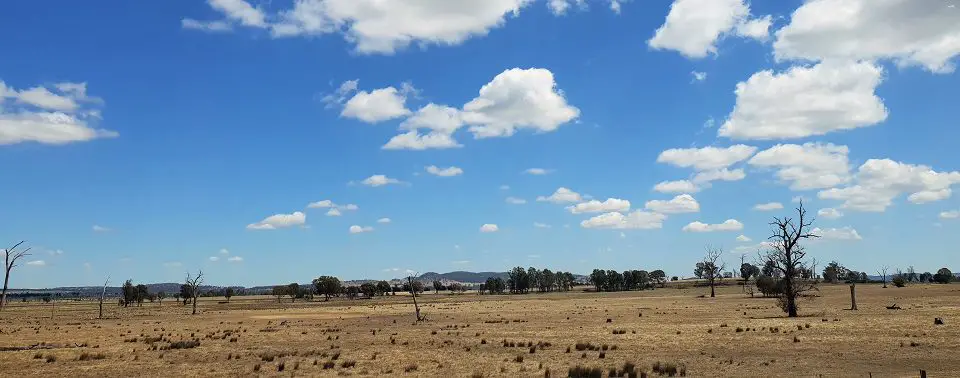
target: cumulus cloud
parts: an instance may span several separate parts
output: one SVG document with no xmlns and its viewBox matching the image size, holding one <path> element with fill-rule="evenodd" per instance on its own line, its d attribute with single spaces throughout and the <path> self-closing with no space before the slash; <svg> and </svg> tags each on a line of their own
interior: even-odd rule
<svg viewBox="0 0 960 378">
<path fill-rule="evenodd" d="M 620 212 L 611 212 L 599 215 L 581 222 L 581 228 L 612 229 L 658 229 L 662 228 L 662 223 L 667 217 L 666 215 L 654 212 L 636 210 L 625 215 Z"/>
<path fill-rule="evenodd" d="M 553 171 L 547 169 L 541 168 L 530 168 L 524 171 L 525 174 L 534 175 L 544 175 L 548 174 Z"/>
<path fill-rule="evenodd" d="M 375 229 L 372 228 L 374 227 L 366 226 L 353 225 L 349 227 L 349 233 L 353 234 L 357 234 L 362 233 L 371 232 Z"/>
<path fill-rule="evenodd" d="M 233 263 L 237 263 L 242 262 L 244 261 L 243 257 L 239 256 L 232 256 L 228 258 L 227 257 L 227 261 Z"/>
<path fill-rule="evenodd" d="M 459 110 L 448 106 L 429 103 L 401 123 L 400 129 L 408 131 L 392 138 L 381 148 L 391 150 L 407 149 L 412 150 L 439 149 L 456 148 L 463 147 L 453 138 L 452 134 L 464 125 L 461 115 Z"/>
<path fill-rule="evenodd" d="M 706 80 L 708 75 L 706 72 L 694 71 L 692 71 L 691 74 L 692 78 L 692 82 L 701 82 Z"/>
<path fill-rule="evenodd" d="M 480 228 L 480 232 L 486 233 L 490 233 L 499 231 L 499 227 L 495 224 L 483 224 Z"/>
<path fill-rule="evenodd" d="M 739 231 L 743 229 L 743 224 L 735 219 L 729 219 L 719 224 L 706 224 L 698 221 L 692 222 L 682 228 L 683 231 L 688 232 L 709 232 L 732 231 Z"/>
<path fill-rule="evenodd" d="M 580 194 L 569 189 L 564 187 L 560 187 L 551 195 L 546 197 L 542 196 L 537 197 L 537 201 L 543 202 L 562 203 L 570 203 L 579 202 L 583 199 Z"/>
<path fill-rule="evenodd" d="M 367 123 L 376 123 L 409 115 L 411 112 L 405 106 L 406 94 L 393 87 L 387 87 L 374 90 L 370 92 L 363 91 L 359 91 L 343 105 L 344 107 L 340 115 L 344 117 L 357 119 Z"/>
<path fill-rule="evenodd" d="M 605 212 L 620 212 L 629 210 L 631 205 L 628 200 L 613 198 L 609 198 L 602 202 L 596 200 L 592 200 L 576 204 L 576 205 L 567 207 L 567 210 L 574 214 Z"/>
<path fill-rule="evenodd" d="M 815 228 L 811 230 L 811 234 L 818 235 L 823 239 L 844 240 L 862 240 L 862 238 L 855 229 L 848 227 L 844 227 L 842 228 L 826 228 L 828 229 Z"/>
<path fill-rule="evenodd" d="M 384 145 L 381 148 L 385 150 L 416 150 L 439 149 L 458 148 L 463 147 L 449 134 L 434 132 L 425 134 L 421 134 L 416 131 L 411 131 L 394 136 Z"/>
<path fill-rule="evenodd" d="M 341 216 L 342 214 L 339 209 L 335 208 L 332 208 L 324 215 L 329 216 Z"/>
<path fill-rule="evenodd" d="M 675 0 L 672 4 L 663 25 L 658 28 L 653 37 L 646 43 L 653 49 L 665 49 L 674 50 L 687 57 L 695 59 L 717 54 L 717 40 L 727 36 L 744 37 L 763 41 L 767 39 L 772 21 L 770 17 L 751 18 L 750 8 L 745 0 Z"/>
<path fill-rule="evenodd" d="M 43 260 L 31 260 L 33 261 L 28 261 L 26 264 L 29 266 L 45 266 L 47 265 L 45 261 Z"/>
<path fill-rule="evenodd" d="M 108 228 L 108 227 L 97 225 L 93 225 L 92 227 L 92 231 L 100 233 L 113 231 L 112 230 L 112 228 Z"/>
<path fill-rule="evenodd" d="M 211 256 L 207 259 L 212 262 L 216 262 L 220 260 L 220 257 L 216 256 Z"/>
<path fill-rule="evenodd" d="M 580 113 L 579 109 L 568 104 L 561 91 L 557 87 L 553 74 L 550 70 L 539 68 L 522 69 L 513 67 L 499 74 L 481 88 L 478 96 L 463 106 L 462 115 L 464 122 L 470 125 L 469 129 L 477 139 L 492 137 L 511 137 L 518 129 L 527 129 L 539 133 L 555 131 L 560 126 L 576 119 Z"/>
<path fill-rule="evenodd" d="M 939 214 L 940 219 L 955 219 L 960 218 L 960 210 L 952 210 L 948 211 L 944 211 Z"/>
<path fill-rule="evenodd" d="M 742 140 L 796 139 L 875 125 L 885 120 L 888 112 L 882 101 L 874 92 L 883 79 L 883 68 L 871 62 L 825 62 L 812 66 L 794 66 L 784 72 L 776 73 L 771 70 L 760 71 L 752 75 L 747 81 L 738 83 L 735 91 L 736 103 L 733 110 L 718 131 L 719 136 Z"/>
<path fill-rule="evenodd" d="M 393 221 L 389 218 L 384 217 L 377 220 L 376 222 L 382 224 L 387 224 L 392 222 Z"/>
<path fill-rule="evenodd" d="M 326 208 L 335 207 L 335 204 L 330 200 L 322 200 L 320 201 L 312 202 L 308 204 L 307 208 Z"/>
<path fill-rule="evenodd" d="M 776 176 L 781 183 L 788 184 L 792 190 L 806 190 L 828 188 L 849 182 L 851 178 L 848 157 L 849 149 L 845 146 L 839 146 L 831 144 L 811 143 L 806 143 L 802 145 L 790 144 L 779 144 L 756 154 L 748 163 L 753 166 L 776 169 Z"/>
<path fill-rule="evenodd" d="M 429 173 L 436 176 L 445 177 L 457 176 L 463 174 L 463 170 L 459 167 L 453 166 L 446 168 L 440 168 L 436 166 L 432 165 L 426 167 L 425 170 Z"/>
<path fill-rule="evenodd" d="M 95 124 L 101 119 L 100 114 L 103 103 L 101 99 L 87 95 L 86 83 L 63 82 L 49 86 L 41 86 L 20 90 L 8 86 L 0 79 L 0 145 L 9 145 L 30 142 L 53 145 L 61 145 L 104 138 L 114 138 L 120 135 L 116 131 L 95 128 Z"/>
<path fill-rule="evenodd" d="M 520 198 L 512 197 L 506 197 L 505 202 L 509 204 L 520 205 L 525 204 L 528 202 L 525 200 Z"/>
<path fill-rule="evenodd" d="M 693 182 L 703 185 L 713 181 L 738 181 L 744 179 L 746 176 L 744 170 L 739 168 L 731 170 L 726 168 L 721 169 L 698 172 L 693 178 Z"/>
<path fill-rule="evenodd" d="M 394 184 L 402 184 L 403 182 L 397 179 L 391 178 L 381 174 L 376 174 L 378 175 L 373 175 L 360 182 L 364 185 L 373 187 L 377 187 Z"/>
<path fill-rule="evenodd" d="M 912 203 L 920 204 L 949 198 L 952 192 L 951 186 L 960 182 L 960 172 L 938 172 L 927 166 L 903 163 L 887 159 L 869 159 L 859 167 L 852 186 L 828 189 L 818 192 L 818 198 L 843 201 L 842 208 L 855 211 L 881 212 L 891 205 L 894 199 L 905 193 L 909 193 L 907 200 Z"/>
<path fill-rule="evenodd" d="M 835 219 L 839 218 L 843 216 L 842 212 L 834 208 L 823 208 L 817 211 L 817 216 L 828 219 Z"/>
<path fill-rule="evenodd" d="M 739 144 L 724 148 L 712 147 L 697 148 L 669 149 L 660 153 L 657 159 L 657 163 L 664 163 L 685 168 L 692 168 L 698 171 L 705 171 L 722 169 L 730 167 L 732 165 L 745 160 L 751 157 L 758 148 L 755 147 Z"/>
<path fill-rule="evenodd" d="M 670 200 L 655 200 L 647 201 L 645 205 L 646 209 L 659 213 L 666 214 L 688 213 L 699 212 L 701 207 L 694 197 L 688 194 L 681 194 Z"/>
<path fill-rule="evenodd" d="M 654 188 L 655 191 L 663 193 L 695 193 L 700 190 L 695 184 L 690 181 L 686 180 L 680 180 L 676 181 L 667 181 L 661 182 L 655 185 Z"/>
<path fill-rule="evenodd" d="M 296 226 L 301 226 L 305 224 L 306 216 L 303 212 L 298 211 L 291 214 L 277 214 L 269 216 L 259 222 L 253 223 L 246 226 L 247 229 L 252 230 L 271 230 Z"/>
<path fill-rule="evenodd" d="M 741 234 L 735 239 L 739 242 L 748 242 L 752 241 L 752 239 L 746 236 Z"/>
<path fill-rule="evenodd" d="M 781 203 L 777 202 L 770 202 L 768 203 L 764 203 L 755 205 L 752 210 L 763 211 L 770 211 L 783 209 L 783 205 Z"/>
<path fill-rule="evenodd" d="M 774 56 L 778 61 L 791 60 L 816 61 L 830 59 L 859 60 L 889 59 L 901 66 L 921 66 L 930 71 L 938 73 L 954 72 L 955 66 L 954 58 L 960 53 L 960 13 L 955 5 L 940 1 L 884 0 L 808 0 L 794 11 L 789 24 L 777 31 L 774 46 Z"/>
</svg>

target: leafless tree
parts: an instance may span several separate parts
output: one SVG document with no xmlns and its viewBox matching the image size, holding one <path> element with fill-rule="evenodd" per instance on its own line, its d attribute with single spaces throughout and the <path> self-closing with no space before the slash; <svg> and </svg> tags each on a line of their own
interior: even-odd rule
<svg viewBox="0 0 960 378">
<path fill-rule="evenodd" d="M 417 291 L 414 287 L 414 280 L 412 275 L 407 277 L 409 286 L 410 286 L 410 291 L 412 295 L 415 307 L 416 321 L 419 322 L 424 321 L 427 319 L 421 315 L 419 306 L 417 302 Z"/>
<path fill-rule="evenodd" d="M 20 251 L 16 249 L 26 241 L 21 241 L 13 246 L 12 248 L 6 249 L 4 251 L 5 258 L 4 263 L 4 280 L 2 292 L 0 295 L 0 310 L 2 310 L 6 303 L 6 296 L 8 289 L 10 274 L 13 268 L 17 266 L 17 260 L 29 255 L 30 247 Z"/>
<path fill-rule="evenodd" d="M 203 282 L 202 275 L 202 271 L 201 269 L 195 277 L 191 277 L 191 273 L 187 272 L 185 282 L 186 285 L 190 287 L 190 290 L 192 298 L 192 313 L 194 316 L 197 312 L 197 299 L 200 295 L 200 291 L 199 287 Z"/>
<path fill-rule="evenodd" d="M 101 295 L 99 298 L 99 312 L 98 319 L 102 319 L 103 317 L 103 303 L 105 296 L 105 292 L 107 287 L 109 283 L 109 276 L 105 281 L 103 286 L 102 289 Z"/>
<path fill-rule="evenodd" d="M 887 288 L 887 273 L 889 270 L 889 266 L 885 265 L 881 267 L 881 269 L 876 273 L 882 277 L 883 283 L 883 288 Z"/>
<path fill-rule="evenodd" d="M 711 290 L 710 295 L 711 298 L 715 297 L 715 288 L 717 281 L 723 279 L 723 271 L 725 268 L 725 264 L 721 258 L 723 252 L 721 248 L 717 248 L 707 247 L 705 256 L 702 261 L 697 264 L 697 270 L 701 272 L 703 278 L 707 280 Z"/>
<path fill-rule="evenodd" d="M 796 221 L 792 218 L 788 217 L 779 218 L 775 217 L 773 222 L 769 223 L 773 229 L 773 234 L 768 239 L 772 244 L 766 254 L 760 257 L 763 261 L 772 263 L 776 270 L 782 274 L 782 289 L 779 295 L 779 304 L 788 317 L 797 317 L 797 299 L 801 297 L 807 292 L 816 289 L 816 281 L 810 278 L 804 279 L 801 274 L 805 271 L 810 272 L 815 272 L 816 260 L 807 261 L 805 248 L 800 244 L 801 240 L 820 237 L 810 231 L 814 219 L 809 219 L 801 201 L 797 209 L 798 217 Z"/>
</svg>

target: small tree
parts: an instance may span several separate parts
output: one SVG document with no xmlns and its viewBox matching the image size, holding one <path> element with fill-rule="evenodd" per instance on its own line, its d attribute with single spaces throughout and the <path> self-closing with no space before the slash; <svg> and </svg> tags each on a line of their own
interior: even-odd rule
<svg viewBox="0 0 960 378">
<path fill-rule="evenodd" d="M 29 252 L 31 248 L 27 248 L 17 252 L 17 248 L 22 245 L 25 241 L 21 241 L 8 249 L 4 249 L 4 281 L 2 290 L 2 294 L 0 294 L 0 310 L 2 310 L 6 303 L 6 298 L 10 276 L 12 269 L 17 266 L 17 261 L 23 257 L 30 256 Z"/>
<path fill-rule="evenodd" d="M 740 269 L 740 276 L 744 282 L 744 287 L 751 278 L 756 277 L 760 275 L 760 271 L 759 267 L 749 263 L 742 263 Z"/>
<path fill-rule="evenodd" d="M 607 282 L 607 276 L 605 271 L 601 269 L 594 269 L 589 277 L 592 284 L 596 287 L 596 291 L 599 292 L 603 291 L 605 288 L 609 286 Z"/>
<path fill-rule="evenodd" d="M 123 303 L 123 307 L 127 307 L 131 303 L 135 303 L 137 300 L 138 292 L 137 287 L 133 284 L 131 279 L 127 279 L 122 287 Z"/>
<path fill-rule="evenodd" d="M 937 273 L 933 275 L 933 281 L 937 283 L 943 284 L 947 284 L 953 281 L 955 277 L 949 269 L 944 267 L 938 270 Z"/>
<path fill-rule="evenodd" d="M 224 291 L 224 296 L 228 303 L 230 302 L 230 298 L 234 295 L 234 289 L 231 287 L 227 287 Z"/>
<path fill-rule="evenodd" d="M 297 296 L 300 291 L 300 288 L 298 283 L 291 283 L 287 285 L 286 289 L 286 293 L 291 299 L 293 304 L 294 303 Z"/>
<path fill-rule="evenodd" d="M 192 277 L 189 272 L 187 272 L 185 281 L 185 285 L 189 288 L 191 296 L 190 296 L 192 303 L 192 314 L 196 316 L 197 310 L 197 299 L 200 295 L 200 291 L 199 287 L 203 282 L 203 275 L 201 269 L 196 276 Z"/>
<path fill-rule="evenodd" d="M 650 272 L 650 279 L 661 286 L 662 287 L 664 287 L 666 280 L 666 275 L 664 271 L 659 269 L 655 270 Z"/>
<path fill-rule="evenodd" d="M 150 297 L 149 289 L 146 285 L 142 284 L 138 284 L 135 288 L 136 288 L 136 295 L 137 307 L 141 307 L 144 300 Z"/>
<path fill-rule="evenodd" d="M 876 273 L 881 276 L 883 283 L 883 288 L 887 288 L 887 273 L 889 269 L 889 266 L 885 265 L 880 268 L 880 270 Z"/>
<path fill-rule="evenodd" d="M 391 292 L 391 285 L 386 281 L 380 280 L 376 285 L 377 291 L 379 295 L 384 295 L 387 293 Z"/>
<path fill-rule="evenodd" d="M 360 285 L 359 290 L 366 296 L 370 298 L 374 297 L 376 295 L 377 291 L 377 287 L 374 283 L 367 282 Z"/>
<path fill-rule="evenodd" d="M 717 281 L 723 278 L 722 273 L 725 268 L 725 264 L 721 258 L 723 251 L 719 248 L 715 248 L 707 247 L 705 256 L 702 261 L 697 263 L 695 273 L 699 273 L 700 277 L 707 280 L 710 287 L 710 296 L 711 298 L 715 297 L 715 288 Z"/>
<path fill-rule="evenodd" d="M 329 300 L 330 296 L 337 295 L 341 292 L 342 288 L 341 282 L 338 278 L 330 276 L 322 276 L 312 281 L 317 295 L 325 295 L 325 301 Z"/>
<path fill-rule="evenodd" d="M 278 301 L 278 303 L 280 303 L 282 298 L 286 295 L 287 291 L 287 287 L 282 285 L 277 285 L 279 286 L 274 286 L 271 291 L 272 295 L 276 297 Z"/>
<path fill-rule="evenodd" d="M 776 218 L 770 224 L 775 232 L 769 238 L 772 242 L 771 250 L 761 257 L 768 263 L 773 265 L 778 273 L 783 275 L 779 302 L 782 309 L 791 317 L 797 317 L 797 299 L 809 290 L 816 290 L 816 280 L 805 279 L 801 278 L 801 272 L 806 270 L 815 271 L 815 261 L 808 263 L 806 259 L 806 251 L 800 243 L 801 240 L 820 237 L 811 232 L 812 220 L 808 220 L 801 201 L 797 209 L 798 218 L 796 222 L 790 217 Z"/>
<path fill-rule="evenodd" d="M 433 280 L 432 283 L 432 285 L 435 291 L 435 294 L 439 294 L 439 292 L 442 288 L 443 286 L 440 280 Z"/>
<path fill-rule="evenodd" d="M 166 299 L 166 294 L 164 291 L 160 291 L 156 294 L 157 302 L 158 300 L 158 305 L 162 306 L 162 301 L 165 297 Z"/>
</svg>

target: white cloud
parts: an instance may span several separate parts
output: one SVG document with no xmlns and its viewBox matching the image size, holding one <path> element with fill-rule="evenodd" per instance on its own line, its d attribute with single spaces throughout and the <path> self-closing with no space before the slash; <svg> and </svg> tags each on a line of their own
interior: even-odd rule
<svg viewBox="0 0 960 378">
<path fill-rule="evenodd" d="M 333 207 L 336 205 L 330 200 L 323 200 L 314 202 L 308 204 L 307 208 L 328 208 Z"/>
<path fill-rule="evenodd" d="M 687 180 L 680 180 L 676 181 L 667 181 L 661 182 L 655 185 L 654 188 L 655 191 L 663 193 L 697 193 L 700 189 L 696 185 L 691 182 Z"/>
<path fill-rule="evenodd" d="M 353 80 L 346 80 L 339 86 L 337 90 L 332 93 L 326 95 L 320 100 L 327 105 L 324 106 L 327 108 L 331 108 L 339 105 L 343 105 L 350 97 L 354 93 L 359 89 L 359 79 L 355 79 Z"/>
<path fill-rule="evenodd" d="M 551 173 L 552 171 L 547 169 L 541 168 L 530 168 L 524 171 L 525 174 L 534 175 L 545 175 Z"/>
<path fill-rule="evenodd" d="M 738 181 L 744 179 L 746 176 L 743 169 L 735 169 L 731 170 L 726 168 L 721 169 L 698 172 L 693 178 L 693 182 L 696 183 L 703 184 L 718 180 L 723 181 Z"/>
<path fill-rule="evenodd" d="M 403 182 L 394 178 L 390 178 L 381 174 L 373 175 L 361 181 L 362 184 L 367 186 L 376 187 L 393 184 L 402 184 Z"/>
<path fill-rule="evenodd" d="M 45 261 L 43 260 L 35 260 L 31 261 L 28 261 L 26 264 L 29 266 L 45 266 L 47 265 Z"/>
<path fill-rule="evenodd" d="M 945 211 L 940 213 L 939 216 L 941 219 L 955 219 L 960 218 L 960 210 L 953 210 L 949 211 Z"/>
<path fill-rule="evenodd" d="M 456 265 L 464 265 L 469 264 L 472 262 L 469 260 L 459 260 L 455 261 L 452 261 L 451 264 Z"/>
<path fill-rule="evenodd" d="M 689 58 L 703 58 L 710 54 L 717 54 L 716 42 L 726 36 L 738 36 L 762 40 L 766 40 L 771 22 L 770 16 L 750 20 L 750 7 L 744 0 L 674 0 L 663 25 L 656 30 L 655 34 L 647 43 L 652 49 L 667 49 L 674 50 Z"/>
<path fill-rule="evenodd" d="M 369 123 L 375 123 L 402 117 L 412 113 L 405 107 L 406 95 L 400 91 L 393 87 L 387 87 L 374 90 L 371 92 L 359 91 L 350 99 L 345 104 L 341 114 L 342 117 L 354 118 Z"/>
<path fill-rule="evenodd" d="M 169 268 L 177 268 L 182 267 L 182 263 L 180 262 L 172 261 L 174 262 L 164 262 L 163 265 L 164 267 Z"/>
<path fill-rule="evenodd" d="M 613 198 L 609 198 L 602 202 L 596 200 L 592 200 L 576 204 L 576 205 L 567 207 L 567 210 L 574 214 L 606 212 L 621 212 L 629 210 L 631 205 L 628 200 Z"/>
<path fill-rule="evenodd" d="M 439 168 L 436 166 L 432 165 L 426 167 L 425 170 L 429 173 L 433 175 L 444 177 L 458 176 L 463 174 L 463 170 L 459 167 L 453 166 L 446 168 Z"/>
<path fill-rule="evenodd" d="M 76 142 L 90 141 L 101 138 L 116 138 L 119 134 L 114 131 L 94 128 L 90 125 L 100 120 L 100 113 L 103 102 L 100 98 L 86 96 L 86 83 L 60 83 L 50 86 L 53 90 L 40 86 L 22 90 L 8 87 L 0 80 L 0 145 L 8 145 L 26 142 L 35 142 L 43 144 L 60 145 Z"/>
<path fill-rule="evenodd" d="M 416 131 L 410 131 L 405 133 L 394 136 L 384 145 L 381 148 L 385 150 L 414 150 L 441 149 L 458 148 L 463 147 L 449 134 L 433 132 L 422 134 Z"/>
<path fill-rule="evenodd" d="M 181 21 L 181 28 L 197 30 L 208 32 L 228 32 L 234 30 L 231 24 L 225 21 L 201 21 L 189 18 L 183 18 Z"/>
<path fill-rule="evenodd" d="M 484 233 L 490 233 L 499 231 L 499 227 L 495 224 L 484 224 L 480 227 L 480 231 Z"/>
<path fill-rule="evenodd" d="M 216 262 L 220 260 L 220 257 L 216 256 L 211 256 L 207 259 L 212 262 Z"/>
<path fill-rule="evenodd" d="M 407 130 L 407 132 L 397 135 L 390 139 L 383 149 L 405 149 L 414 150 L 437 149 L 456 148 L 463 147 L 451 135 L 464 125 L 459 109 L 430 103 L 421 108 L 399 125 L 401 130 Z M 420 130 L 428 130 L 427 134 L 421 134 Z"/>
<path fill-rule="evenodd" d="M 739 231 L 743 229 L 743 224 L 735 219 L 729 219 L 719 224 L 706 224 L 698 221 L 692 222 L 682 228 L 683 231 L 688 232 L 709 232 L 732 231 Z"/>
<path fill-rule="evenodd" d="M 746 236 L 741 234 L 735 239 L 739 242 L 748 242 L 752 241 L 752 239 Z"/>
<path fill-rule="evenodd" d="M 891 59 L 901 66 L 917 65 L 938 73 L 953 72 L 955 65 L 953 60 L 960 52 L 960 13 L 957 6 L 946 1 L 887 0 L 809 0 L 795 10 L 788 25 L 777 31 L 774 45 L 774 55 L 777 60 L 811 60 L 836 59 L 859 60 Z"/>
<path fill-rule="evenodd" d="M 798 203 L 804 201 L 809 201 L 809 198 L 805 198 L 804 196 L 800 195 L 792 197 L 791 202 L 794 203 Z"/>
<path fill-rule="evenodd" d="M 539 228 L 549 228 L 553 227 L 551 225 L 539 222 L 534 222 L 533 225 L 534 227 Z"/>
<path fill-rule="evenodd" d="M 336 208 L 332 208 L 324 215 L 329 216 L 340 216 L 343 214 Z"/>
<path fill-rule="evenodd" d="M 636 210 L 625 215 L 619 212 L 611 212 L 595 216 L 587 220 L 581 221 L 581 227 L 586 228 L 611 229 L 658 229 L 662 228 L 662 223 L 667 217 L 666 215 L 654 212 Z"/>
<path fill-rule="evenodd" d="M 768 203 L 764 203 L 755 205 L 752 210 L 763 211 L 767 211 L 778 210 L 783 209 L 783 205 L 781 203 L 777 202 L 770 202 Z"/>
<path fill-rule="evenodd" d="M 707 79 L 708 74 L 705 72 L 696 71 L 692 71 L 691 73 L 693 80 L 693 82 L 701 82 Z"/>
<path fill-rule="evenodd" d="M 751 245 L 743 245 L 735 247 L 731 253 L 741 254 L 754 253 L 761 251 L 770 249 L 774 247 L 774 243 L 768 241 L 764 241 L 759 243 Z"/>
<path fill-rule="evenodd" d="M 92 231 L 97 232 L 108 232 L 112 231 L 112 228 L 110 228 L 98 225 L 93 225 L 92 227 Z"/>
<path fill-rule="evenodd" d="M 306 215 L 302 212 L 297 211 L 291 214 L 277 214 L 267 217 L 260 222 L 249 224 L 246 228 L 250 230 L 271 230 L 288 227 L 305 225 Z"/>
<path fill-rule="evenodd" d="M 818 235 L 823 239 L 844 240 L 862 240 L 862 238 L 855 229 L 848 227 L 844 227 L 842 228 L 829 228 L 827 229 L 815 228 L 811 230 L 811 234 Z"/>
<path fill-rule="evenodd" d="M 227 259 L 228 263 L 229 262 L 239 263 L 244 261 L 243 257 L 239 256 L 232 256 Z"/>
<path fill-rule="evenodd" d="M 541 196 L 537 197 L 537 201 L 543 202 L 562 203 L 569 203 L 578 202 L 582 201 L 582 196 L 578 193 L 564 187 L 559 187 L 553 194 L 548 197 Z"/>
<path fill-rule="evenodd" d="M 374 227 L 366 226 L 353 225 L 349 227 L 349 233 L 353 234 L 357 234 L 362 233 L 371 232 L 375 229 L 372 228 Z"/>
<path fill-rule="evenodd" d="M 902 163 L 887 159 L 870 159 L 860 166 L 856 175 L 854 185 L 842 188 L 836 188 L 820 191 L 817 196 L 822 199 L 839 200 L 844 201 L 841 207 L 848 210 L 872 212 L 881 212 L 891 205 L 893 200 L 902 194 L 910 193 L 907 200 L 915 204 L 920 204 L 945 199 L 951 195 L 951 186 L 960 182 L 960 172 L 938 172 L 927 166 Z"/>
<path fill-rule="evenodd" d="M 219 252 L 221 255 L 225 255 L 229 254 L 229 250 L 228 250 L 225 248 L 221 248 L 219 251 Z"/>
<path fill-rule="evenodd" d="M 657 163 L 664 163 L 686 168 L 692 168 L 698 171 L 716 170 L 726 168 L 732 165 L 750 158 L 758 148 L 740 144 L 724 148 L 712 147 L 677 149 L 669 149 L 662 152 L 657 159 Z"/>
<path fill-rule="evenodd" d="M 806 190 L 827 188 L 846 183 L 850 181 L 850 168 L 847 155 L 849 151 L 847 147 L 830 144 L 806 143 L 802 145 L 790 144 L 779 144 L 756 154 L 748 163 L 754 166 L 778 169 L 776 175 L 780 182 L 787 184 L 794 190 Z"/>
<path fill-rule="evenodd" d="M 719 136 L 741 140 L 746 139 L 761 140 L 802 138 L 875 125 L 885 120 L 888 112 L 881 99 L 874 92 L 883 79 L 883 68 L 870 62 L 825 62 L 812 66 L 795 66 L 782 73 L 775 73 L 771 70 L 756 72 L 747 81 L 737 83 L 735 107 L 718 131 Z"/>
<path fill-rule="evenodd" d="M 701 207 L 694 197 L 688 194 L 681 194 L 670 200 L 655 200 L 647 201 L 645 205 L 646 209 L 659 213 L 666 214 L 688 213 L 699 212 Z"/>
<path fill-rule="evenodd" d="M 528 203 L 525 199 L 513 197 L 506 197 L 505 202 L 509 204 L 520 205 Z"/>
<path fill-rule="evenodd" d="M 817 211 L 817 216 L 828 219 L 835 219 L 839 218 L 843 216 L 842 212 L 834 208 L 823 208 Z"/>
<path fill-rule="evenodd" d="M 528 129 L 540 133 L 554 131 L 560 126 L 578 118 L 580 110 L 568 104 L 562 92 L 558 89 L 552 72 L 546 69 L 538 68 L 523 69 L 513 68 L 499 74 L 481 88 L 478 96 L 463 106 L 462 119 L 470 125 L 469 129 L 477 139 L 492 137 L 510 137 L 519 129 Z"/>
</svg>

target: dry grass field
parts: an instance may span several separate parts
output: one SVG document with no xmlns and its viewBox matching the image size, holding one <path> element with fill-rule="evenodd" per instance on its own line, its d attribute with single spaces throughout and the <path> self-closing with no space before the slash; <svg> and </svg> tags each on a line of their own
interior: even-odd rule
<svg viewBox="0 0 960 378">
<path fill-rule="evenodd" d="M 61 302 L 54 305 L 13 303 L 0 314 L 0 376 L 277 376 L 376 375 L 468 377 L 473 376 L 567 376 L 569 367 L 602 367 L 604 376 L 628 362 L 650 374 L 653 363 L 675 364 L 689 376 L 894 377 L 918 376 L 922 368 L 932 377 L 960 377 L 960 285 L 913 285 L 903 288 L 858 285 L 858 311 L 850 311 L 847 285 L 821 286 L 821 297 L 801 303 L 802 318 L 786 319 L 773 299 L 748 298 L 735 286 L 721 288 L 717 298 L 698 298 L 707 288 L 669 288 L 652 291 L 616 293 L 564 293 L 497 296 L 426 294 L 420 298 L 429 321 L 415 325 L 410 297 L 398 296 L 367 300 L 279 303 L 272 297 L 234 297 L 229 304 L 213 298 L 200 301 L 198 316 L 171 300 L 124 309 L 105 303 L 107 319 L 97 320 L 96 302 Z M 889 310 L 884 307 L 897 302 L 902 310 Z M 943 317 L 945 325 L 934 325 L 934 317 Z"/>
</svg>

